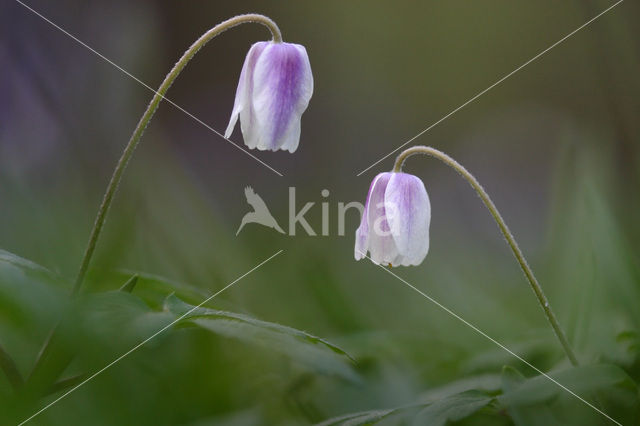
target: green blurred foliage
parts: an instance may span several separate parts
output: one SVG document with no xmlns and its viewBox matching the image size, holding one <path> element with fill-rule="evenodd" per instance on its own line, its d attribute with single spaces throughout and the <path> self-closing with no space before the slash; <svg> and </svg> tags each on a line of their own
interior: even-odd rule
<svg viewBox="0 0 640 426">
<path fill-rule="evenodd" d="M 371 176 L 392 166 L 390 158 L 359 178 L 355 174 L 608 6 L 606 2 L 349 2 L 223 3 L 215 2 L 33 2 L 32 6 L 153 86 L 193 40 L 214 23 L 248 10 L 266 13 L 278 21 L 287 40 L 307 46 L 316 80 L 316 91 L 304 119 L 301 147 L 294 155 L 261 152 L 257 155 L 286 175 L 281 179 L 168 105 L 162 105 L 124 177 L 81 298 L 67 297 L 102 191 L 118 155 L 150 97 L 149 92 L 16 4 L 3 6 L 1 52 L 5 77 L 0 88 L 0 317 L 0 344 L 23 379 L 28 379 L 43 342 L 56 326 L 52 355 L 25 387 L 17 389 L 0 373 L 0 424 L 16 424 L 145 340 L 282 248 L 283 253 L 157 336 L 35 418 L 30 424 L 242 425 L 345 424 L 602 424 L 605 418 L 372 264 L 352 259 L 356 214 L 347 215 L 347 236 L 335 236 L 337 201 L 363 201 Z M 638 50 L 640 35 L 634 21 L 639 6 L 627 1 L 414 142 L 443 148 L 471 170 L 490 193 L 524 250 L 584 366 L 571 369 L 493 222 L 473 192 L 454 173 L 428 159 L 411 159 L 406 169 L 424 179 L 433 204 L 431 252 L 422 266 L 393 271 L 623 424 L 634 424 L 640 417 L 637 383 L 640 379 L 640 274 L 637 251 L 640 172 Z M 248 27 L 229 32 L 202 51 L 172 88 L 169 97 L 217 129 L 225 128 L 242 59 L 251 43 L 265 36 L 263 29 Z M 253 225 L 234 235 L 246 207 L 241 189 L 252 184 L 286 230 L 288 186 L 297 187 L 297 204 L 316 203 L 308 217 L 313 228 L 320 230 L 320 190 L 330 189 L 331 236 L 285 236 Z M 134 276 L 139 277 L 130 292 L 117 291 Z"/>
</svg>

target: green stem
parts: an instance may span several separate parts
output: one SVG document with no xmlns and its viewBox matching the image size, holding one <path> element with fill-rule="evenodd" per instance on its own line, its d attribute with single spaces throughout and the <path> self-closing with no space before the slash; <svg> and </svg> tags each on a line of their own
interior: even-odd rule
<svg viewBox="0 0 640 426">
<path fill-rule="evenodd" d="M 483 202 L 490 212 L 500 229 L 533 290 L 552 328 L 563 348 L 572 365 L 577 366 L 578 361 L 571 348 L 569 343 L 556 318 L 544 293 L 513 236 L 491 199 L 474 176 L 469 172 L 462 165 L 446 154 L 438 150 L 431 147 L 421 146 L 417 146 L 406 149 L 398 155 L 392 172 L 401 172 L 403 164 L 407 158 L 413 155 L 420 154 L 428 155 L 440 160 L 451 167 L 463 177 L 473 188 L 478 194 Z"/>
<path fill-rule="evenodd" d="M 231 18 L 215 26 L 199 38 L 183 55 L 167 75 L 137 125 L 117 164 L 106 190 L 93 227 L 72 292 L 73 295 L 77 294 L 81 287 L 85 277 L 99 237 L 105 222 L 106 216 L 125 169 L 146 128 L 164 96 L 174 81 L 187 64 L 201 48 L 211 40 L 223 32 L 231 28 L 244 23 L 258 23 L 264 25 L 270 30 L 274 42 L 282 42 L 282 35 L 276 24 L 268 17 L 257 14 L 246 14 Z"/>
<path fill-rule="evenodd" d="M 204 45 L 217 36 L 229 29 L 244 23 L 258 23 L 268 28 L 272 35 L 272 41 L 276 43 L 282 42 L 282 35 L 276 23 L 269 18 L 259 14 L 247 14 L 234 17 L 222 22 L 206 32 L 189 47 L 167 75 L 155 94 L 137 125 L 117 164 L 107 187 L 97 214 L 81 264 L 72 291 L 72 296 L 77 295 L 83 283 L 109 210 L 125 169 L 146 128 L 151 120 L 161 101 L 172 84 L 187 64 Z M 44 344 L 38 357 L 31 375 L 39 369 L 49 353 L 53 336 L 56 328 L 54 327 Z"/>
</svg>

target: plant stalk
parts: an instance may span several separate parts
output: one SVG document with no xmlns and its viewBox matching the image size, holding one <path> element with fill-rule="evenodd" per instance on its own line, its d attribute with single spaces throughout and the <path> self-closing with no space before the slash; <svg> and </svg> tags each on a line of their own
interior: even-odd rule
<svg viewBox="0 0 640 426">
<path fill-rule="evenodd" d="M 273 43 L 282 43 L 282 34 L 276 23 L 269 18 L 259 14 L 246 14 L 234 17 L 222 22 L 209 30 L 205 33 L 189 47 L 167 75 L 158 89 L 138 123 L 116 166 L 106 189 L 93 226 L 72 290 L 72 296 L 76 296 L 79 292 L 84 281 L 108 212 L 125 170 L 143 134 L 164 96 L 175 80 L 195 54 L 212 39 L 229 29 L 245 23 L 257 23 L 267 27 L 271 33 Z M 31 376 L 39 369 L 49 353 L 53 336 L 57 327 L 53 328 L 46 340 L 33 368 Z"/>
<path fill-rule="evenodd" d="M 282 42 L 282 35 L 277 25 L 268 17 L 257 14 L 246 14 L 231 18 L 215 26 L 200 37 L 182 56 L 167 75 L 152 99 L 136 127 L 117 164 L 106 190 L 92 229 L 88 243 L 72 291 L 72 295 L 77 295 L 83 283 L 85 277 L 98 240 L 105 222 L 108 211 L 125 169 L 145 130 L 164 96 L 175 80 L 188 63 L 203 46 L 226 30 L 244 23 L 258 23 L 264 25 L 270 30 L 274 43 Z"/>
<path fill-rule="evenodd" d="M 394 165 L 393 172 L 401 172 L 403 164 L 407 158 L 413 155 L 420 154 L 428 155 L 437 159 L 443 162 L 452 168 L 462 176 L 474 189 L 490 212 L 506 240 L 538 300 L 555 334 L 563 348 L 569 360 L 574 367 L 579 365 L 578 361 L 563 331 L 560 326 L 542 289 L 512 234 L 489 196 L 474 176 L 464 167 L 448 155 L 434 148 L 425 146 L 417 146 L 406 149 L 398 155 Z"/>
</svg>

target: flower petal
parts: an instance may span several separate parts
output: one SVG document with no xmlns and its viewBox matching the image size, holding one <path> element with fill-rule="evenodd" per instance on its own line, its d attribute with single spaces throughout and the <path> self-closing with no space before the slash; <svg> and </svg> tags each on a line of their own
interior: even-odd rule
<svg viewBox="0 0 640 426">
<path fill-rule="evenodd" d="M 427 255 L 429 248 L 429 229 L 431 213 L 430 201 L 423 183 L 418 177 L 404 173 L 393 173 L 386 188 L 385 195 L 385 200 L 387 219 L 397 249 L 402 258 L 398 262 L 404 266 L 420 264 Z"/>
<path fill-rule="evenodd" d="M 301 131 L 301 121 L 299 116 L 291 122 L 287 131 L 282 137 L 281 142 L 280 149 L 287 150 L 291 153 L 295 152 L 299 144 L 300 137 Z"/>
<path fill-rule="evenodd" d="M 260 130 L 257 141 L 256 147 L 261 150 L 271 150 L 286 149 L 293 153 L 297 148 L 300 132 L 300 121 L 302 113 L 306 110 L 313 91 L 313 80 L 310 64 L 305 48 L 301 45 L 286 43 L 276 43 L 270 42 L 258 59 L 253 76 L 253 90 L 251 95 L 254 117 Z"/>
<path fill-rule="evenodd" d="M 234 130 L 237 121 L 240 114 L 244 112 L 241 122 L 243 129 L 243 135 L 247 141 L 246 134 L 250 127 L 251 119 L 251 106 L 250 101 L 253 88 L 253 72 L 258 58 L 269 42 L 257 42 L 252 45 L 245 59 L 239 80 L 232 112 L 228 126 L 225 132 L 225 138 L 229 138 Z"/>
<path fill-rule="evenodd" d="M 360 260 L 364 258 L 368 250 L 367 246 L 368 242 L 368 234 L 369 230 L 364 218 L 359 227 L 356 231 L 355 244 L 354 252 L 354 256 L 356 260 Z"/>
<path fill-rule="evenodd" d="M 379 174 L 374 179 L 368 190 L 363 212 L 361 218 L 361 222 L 359 227 L 356 231 L 356 235 L 354 253 L 356 261 L 365 257 L 368 250 L 369 236 L 368 211 L 372 191 L 378 179 L 381 175 Z"/>
<path fill-rule="evenodd" d="M 372 184 L 368 208 L 366 210 L 369 229 L 369 248 L 371 259 L 375 264 L 392 264 L 398 255 L 398 251 L 386 217 L 385 192 L 392 173 L 381 173 L 376 178 Z"/>
</svg>

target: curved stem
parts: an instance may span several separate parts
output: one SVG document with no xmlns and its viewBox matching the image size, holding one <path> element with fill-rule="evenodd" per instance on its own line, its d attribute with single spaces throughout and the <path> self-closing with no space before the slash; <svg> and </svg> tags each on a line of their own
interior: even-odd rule
<svg viewBox="0 0 640 426">
<path fill-rule="evenodd" d="M 137 125 L 117 164 L 107 187 L 97 214 L 90 236 L 72 291 L 72 296 L 77 295 L 83 283 L 98 240 L 105 222 L 107 214 L 125 169 L 146 128 L 166 93 L 180 73 L 200 49 L 212 39 L 229 29 L 244 23 L 258 23 L 268 28 L 272 35 L 272 42 L 277 43 L 282 42 L 282 35 L 276 23 L 269 18 L 259 14 L 246 14 L 234 17 L 222 22 L 209 30 L 204 34 L 189 47 L 167 75 L 155 94 Z M 30 377 L 34 375 L 41 368 L 51 349 L 51 344 L 57 325 L 48 336 L 36 361 Z"/>
<path fill-rule="evenodd" d="M 462 176 L 472 186 L 488 209 L 499 227 L 520 266 L 531 286 L 552 328 L 555 333 L 572 365 L 577 366 L 578 361 L 570 346 L 568 341 L 557 320 L 543 291 L 509 229 L 491 199 L 474 176 L 469 172 L 460 164 L 448 155 L 438 150 L 431 147 L 421 146 L 415 146 L 400 153 L 396 160 L 393 170 L 395 172 L 401 172 L 404 161 L 409 157 L 413 155 L 420 154 L 428 155 L 438 159 L 452 168 Z"/>
<path fill-rule="evenodd" d="M 73 295 L 77 294 L 85 278 L 87 271 L 114 195 L 117 189 L 125 169 L 146 128 L 164 96 L 174 81 L 187 64 L 206 43 L 223 32 L 238 25 L 246 23 L 258 23 L 264 25 L 270 30 L 274 43 L 282 42 L 282 35 L 277 25 L 268 17 L 257 14 L 246 14 L 231 18 L 215 26 L 199 38 L 182 56 L 167 75 L 149 104 L 145 112 L 136 127 L 118 162 L 108 185 L 98 212 L 75 282 L 72 292 Z"/>
</svg>

